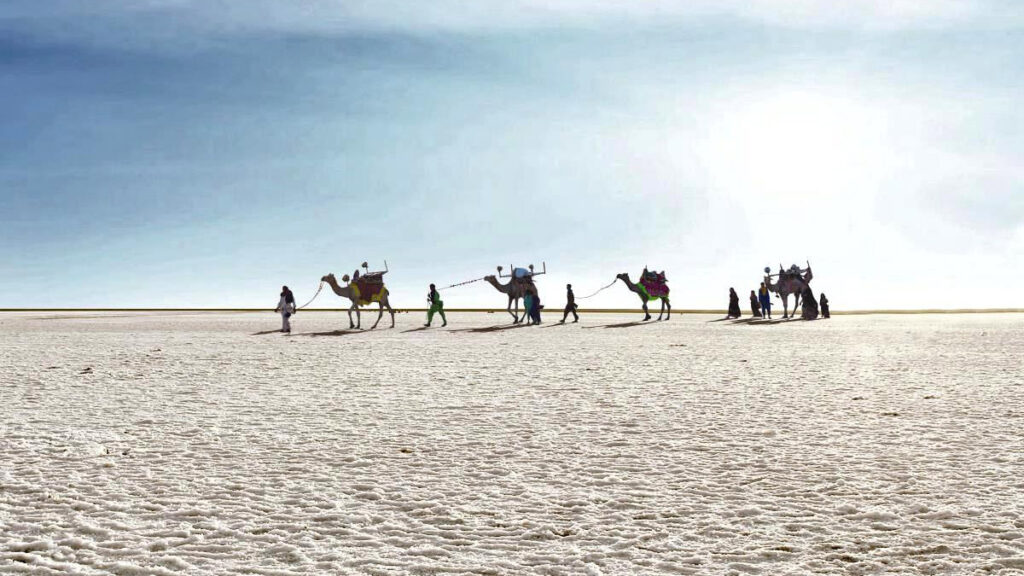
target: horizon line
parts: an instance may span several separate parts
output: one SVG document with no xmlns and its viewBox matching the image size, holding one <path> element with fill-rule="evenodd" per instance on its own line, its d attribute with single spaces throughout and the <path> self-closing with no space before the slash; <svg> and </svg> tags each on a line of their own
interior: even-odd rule
<svg viewBox="0 0 1024 576">
<path fill-rule="evenodd" d="M 0 313 L 53 312 L 131 312 L 136 313 L 159 312 L 240 313 L 274 313 L 274 309 L 266 308 L 163 308 L 141 307 L 115 308 L 92 307 L 88 308 L 0 308 Z M 979 308 L 947 309 L 931 308 L 929 309 L 897 309 L 831 310 L 831 314 L 836 315 L 907 314 L 1009 314 L 1024 313 L 1024 308 Z M 621 314 L 642 312 L 641 308 L 578 308 L 578 313 L 601 314 Z M 507 309 L 485 308 L 449 308 L 444 312 L 475 313 L 507 313 Z M 678 314 L 723 314 L 728 311 L 724 309 L 675 309 L 671 311 Z M 350 308 L 312 308 L 302 310 L 306 312 L 348 312 Z M 429 308 L 394 308 L 395 313 L 427 312 Z M 370 313 L 378 309 L 360 308 L 360 312 Z M 547 313 L 556 313 L 562 309 L 550 308 Z"/>
</svg>

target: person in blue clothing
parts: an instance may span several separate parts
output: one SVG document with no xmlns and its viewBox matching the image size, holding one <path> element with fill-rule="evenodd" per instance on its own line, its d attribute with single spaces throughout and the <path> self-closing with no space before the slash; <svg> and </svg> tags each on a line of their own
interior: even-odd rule
<svg viewBox="0 0 1024 576">
<path fill-rule="evenodd" d="M 539 295 L 534 295 L 532 302 L 532 307 L 529 312 L 531 318 L 533 323 L 539 325 L 541 322 L 540 312 L 542 307 Z"/>
<path fill-rule="evenodd" d="M 761 282 L 760 288 L 758 294 L 758 298 L 760 305 L 763 318 L 771 319 L 771 295 L 764 282 Z"/>
<path fill-rule="evenodd" d="M 531 291 L 527 291 L 523 298 L 524 302 L 524 317 L 527 321 L 527 325 L 533 324 L 533 318 L 532 311 L 534 304 L 534 296 Z"/>
</svg>

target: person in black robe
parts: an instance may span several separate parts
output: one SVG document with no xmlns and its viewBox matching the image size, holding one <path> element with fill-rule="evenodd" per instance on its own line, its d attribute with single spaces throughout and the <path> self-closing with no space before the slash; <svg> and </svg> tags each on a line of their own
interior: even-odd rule
<svg viewBox="0 0 1024 576">
<path fill-rule="evenodd" d="M 818 303 L 814 296 L 812 291 L 808 285 L 802 292 L 801 297 L 802 319 L 807 320 L 812 320 L 817 319 L 819 314 Z"/>
<path fill-rule="evenodd" d="M 741 318 L 741 313 L 739 305 L 738 295 L 733 288 L 730 288 L 729 303 L 727 318 Z"/>
<path fill-rule="evenodd" d="M 823 292 L 820 297 L 820 310 L 822 318 L 830 318 L 829 302 L 825 294 Z"/>
<path fill-rule="evenodd" d="M 750 296 L 750 302 L 752 314 L 753 317 L 758 318 L 762 317 L 761 313 L 759 300 L 757 295 L 755 291 L 751 289 Z"/>
</svg>

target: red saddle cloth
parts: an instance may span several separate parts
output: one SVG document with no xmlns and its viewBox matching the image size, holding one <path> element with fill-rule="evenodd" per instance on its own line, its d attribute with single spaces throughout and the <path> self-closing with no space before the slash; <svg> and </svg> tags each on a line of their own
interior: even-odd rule
<svg viewBox="0 0 1024 576">
<path fill-rule="evenodd" d="M 641 283 L 651 297 L 659 297 L 668 296 L 669 292 L 666 275 L 664 273 L 650 272 L 646 272 L 641 275 Z"/>
</svg>

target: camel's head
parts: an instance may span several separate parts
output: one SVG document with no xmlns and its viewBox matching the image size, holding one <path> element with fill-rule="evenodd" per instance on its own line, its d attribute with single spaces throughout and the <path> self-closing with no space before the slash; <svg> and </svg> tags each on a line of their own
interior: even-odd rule
<svg viewBox="0 0 1024 576">
<path fill-rule="evenodd" d="M 321 282 L 335 282 L 335 277 L 333 273 L 329 273 L 321 278 Z"/>
<path fill-rule="evenodd" d="M 484 277 L 483 276 L 483 280 L 489 282 L 496 282 L 496 276 L 494 275 L 488 275 Z"/>
<path fill-rule="evenodd" d="M 620 273 L 616 275 L 616 279 L 627 281 L 629 281 L 629 278 L 628 273 Z"/>
</svg>

